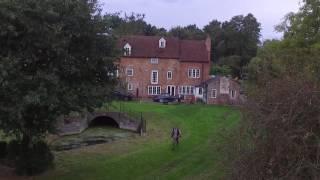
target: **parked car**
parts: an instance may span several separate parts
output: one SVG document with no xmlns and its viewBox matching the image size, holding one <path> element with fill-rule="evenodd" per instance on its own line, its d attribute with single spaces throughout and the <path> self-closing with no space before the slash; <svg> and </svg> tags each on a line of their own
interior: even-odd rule
<svg viewBox="0 0 320 180">
<path fill-rule="evenodd" d="M 133 95 L 132 94 L 118 91 L 113 91 L 112 94 L 115 98 L 115 99 L 120 100 L 131 101 L 133 99 Z"/>
<path fill-rule="evenodd" d="M 155 102 L 165 103 L 174 102 L 179 100 L 179 97 L 177 96 L 171 96 L 171 95 L 167 93 L 162 93 L 164 94 L 161 94 L 157 96 L 154 97 L 153 100 Z"/>
</svg>

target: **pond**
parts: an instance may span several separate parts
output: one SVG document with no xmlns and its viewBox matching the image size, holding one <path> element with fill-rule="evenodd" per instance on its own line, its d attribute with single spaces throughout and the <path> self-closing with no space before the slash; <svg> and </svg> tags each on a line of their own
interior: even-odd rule
<svg viewBox="0 0 320 180">
<path fill-rule="evenodd" d="M 115 127 L 105 126 L 95 126 L 89 128 L 82 133 L 77 135 L 64 136 L 57 139 L 52 142 L 51 145 L 52 149 L 56 151 L 62 151 L 80 148 L 88 146 L 107 143 L 111 143 L 116 141 L 118 140 L 132 138 L 136 137 L 140 134 L 135 133 L 135 132 L 119 129 Z"/>
</svg>

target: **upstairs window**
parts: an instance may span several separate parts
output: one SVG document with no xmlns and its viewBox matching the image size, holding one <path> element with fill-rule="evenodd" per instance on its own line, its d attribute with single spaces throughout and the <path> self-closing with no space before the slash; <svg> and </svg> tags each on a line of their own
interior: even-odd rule
<svg viewBox="0 0 320 180">
<path fill-rule="evenodd" d="M 166 40 L 163 38 L 162 37 L 159 41 L 159 48 L 165 48 L 166 46 Z"/>
<path fill-rule="evenodd" d="M 188 77 L 191 78 L 200 78 L 200 69 L 188 69 Z"/>
<path fill-rule="evenodd" d="M 131 68 L 127 68 L 126 71 L 127 76 L 133 76 L 133 69 Z"/>
<path fill-rule="evenodd" d="M 150 59 L 151 64 L 158 64 L 158 58 L 151 58 L 151 61 Z"/>
<path fill-rule="evenodd" d="M 158 84 L 158 71 L 157 70 L 153 70 L 151 73 L 151 84 Z"/>
<path fill-rule="evenodd" d="M 131 56 L 131 49 L 132 49 L 129 43 L 127 43 L 124 47 L 124 56 Z"/>
<path fill-rule="evenodd" d="M 168 71 L 167 74 L 167 79 L 172 79 L 172 71 Z"/>
</svg>

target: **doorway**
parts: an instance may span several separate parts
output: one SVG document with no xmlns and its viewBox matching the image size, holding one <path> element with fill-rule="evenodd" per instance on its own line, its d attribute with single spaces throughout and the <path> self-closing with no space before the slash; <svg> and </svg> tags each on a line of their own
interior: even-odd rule
<svg viewBox="0 0 320 180">
<path fill-rule="evenodd" d="M 167 87 L 167 93 L 172 96 L 175 96 L 175 86 L 170 85 L 168 86 Z"/>
</svg>

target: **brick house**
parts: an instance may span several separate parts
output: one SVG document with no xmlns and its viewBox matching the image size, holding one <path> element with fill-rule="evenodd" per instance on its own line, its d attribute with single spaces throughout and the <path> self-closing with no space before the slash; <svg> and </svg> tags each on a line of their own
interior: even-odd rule
<svg viewBox="0 0 320 180">
<path fill-rule="evenodd" d="M 172 95 L 184 95 L 186 99 L 190 98 L 194 95 L 202 96 L 202 89 L 195 87 L 198 85 L 206 81 L 210 78 L 209 74 L 210 68 L 211 41 L 209 37 L 205 40 L 181 40 L 177 38 L 170 37 L 144 36 L 128 36 L 120 39 L 118 45 L 123 49 L 123 53 L 119 63 L 119 77 L 124 87 L 137 98 L 151 98 L 162 93 L 168 93 Z"/>
<path fill-rule="evenodd" d="M 241 104 L 240 85 L 241 84 L 237 81 L 227 77 L 217 76 L 216 76 L 204 82 L 199 86 L 203 88 L 203 99 L 205 103 L 210 104 L 222 104 L 237 105 Z"/>
</svg>

